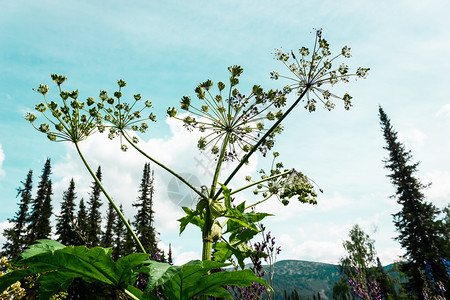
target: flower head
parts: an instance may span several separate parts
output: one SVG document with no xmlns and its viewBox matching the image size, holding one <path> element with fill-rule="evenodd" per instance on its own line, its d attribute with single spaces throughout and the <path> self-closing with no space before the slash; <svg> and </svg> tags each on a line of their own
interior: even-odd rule
<svg viewBox="0 0 450 300">
<path fill-rule="evenodd" d="M 40 103 L 35 106 L 35 110 L 41 114 L 48 121 L 36 126 L 34 123 L 37 118 L 35 114 L 27 113 L 25 119 L 29 121 L 35 129 L 45 134 L 52 141 L 68 141 L 77 142 L 85 139 L 95 131 L 101 122 L 101 113 L 96 109 L 86 110 L 86 102 L 78 100 L 78 90 L 70 92 L 61 90 L 61 84 L 67 79 L 64 75 L 52 74 L 51 78 L 57 83 L 61 100 L 60 103 L 53 101 L 49 101 L 46 96 L 49 92 L 49 86 L 41 84 L 37 90 L 38 93 L 42 94 L 44 98 L 44 102 Z M 90 101 L 88 98 L 87 102 L 89 106 Z"/>
<path fill-rule="evenodd" d="M 114 97 L 110 97 L 107 91 L 101 90 L 99 94 L 99 101 L 96 103 L 92 97 L 89 105 L 96 104 L 96 109 L 102 111 L 104 115 L 101 120 L 106 122 L 104 127 L 109 127 L 108 137 L 112 139 L 123 134 L 127 134 L 126 130 L 144 133 L 148 130 L 149 126 L 147 122 L 156 122 L 156 116 L 152 113 L 150 113 L 144 118 L 144 111 L 153 106 L 151 101 L 147 100 L 143 103 L 139 102 L 143 97 L 139 94 L 135 94 L 130 102 L 123 99 L 122 87 L 126 87 L 126 82 L 120 78 L 117 82 L 119 89 L 113 93 Z M 138 136 L 133 136 L 131 140 L 134 144 L 139 142 Z M 121 149 L 125 151 L 129 148 L 123 144 L 121 139 Z"/>
<path fill-rule="evenodd" d="M 214 83 L 210 80 L 201 83 L 194 89 L 197 99 L 193 100 L 190 96 L 186 95 L 181 98 L 180 109 L 188 113 L 181 116 L 175 108 L 169 108 L 167 112 L 169 116 L 181 120 L 185 128 L 190 131 L 196 129 L 205 134 L 198 140 L 198 147 L 201 151 L 207 149 L 214 155 L 219 155 L 222 149 L 225 153 L 224 160 L 240 159 L 243 153 L 247 153 L 270 126 L 265 125 L 284 115 L 281 109 L 286 103 L 285 92 L 276 90 L 265 91 L 258 85 L 254 85 L 247 97 L 237 87 L 239 83 L 239 78 L 243 71 L 242 67 L 235 65 L 228 68 L 230 75 L 227 92 L 225 90 L 227 86 L 224 82 L 218 82 L 216 86 L 218 93 L 213 95 Z M 281 132 L 283 128 L 279 126 L 258 149 L 264 154 L 273 147 L 275 134 Z M 222 146 L 225 140 L 227 145 L 223 150 Z"/>
<path fill-rule="evenodd" d="M 276 49 L 275 54 L 275 59 L 279 60 L 287 67 L 294 76 L 293 77 L 281 75 L 274 70 L 271 74 L 271 78 L 277 80 L 280 78 L 286 78 L 295 82 L 285 87 L 289 91 L 295 90 L 299 96 L 306 91 L 306 103 L 305 108 L 311 112 L 316 109 L 317 100 L 321 101 L 326 109 L 332 110 L 335 106 L 333 99 L 340 99 L 344 101 L 344 107 L 348 110 L 352 105 L 350 100 L 351 96 L 346 94 L 342 97 L 335 95 L 323 86 L 328 84 L 332 86 L 340 81 L 344 82 L 348 82 L 351 76 L 355 76 L 359 78 L 366 78 L 369 68 L 358 68 L 355 73 L 350 73 L 348 66 L 344 63 L 333 69 L 333 65 L 338 57 L 351 58 L 351 48 L 345 45 L 337 56 L 331 56 L 329 44 L 322 36 L 322 29 L 316 31 L 316 40 L 312 51 L 306 47 L 300 48 L 297 55 L 292 51 L 288 53 L 283 52 L 282 49 Z"/>
</svg>

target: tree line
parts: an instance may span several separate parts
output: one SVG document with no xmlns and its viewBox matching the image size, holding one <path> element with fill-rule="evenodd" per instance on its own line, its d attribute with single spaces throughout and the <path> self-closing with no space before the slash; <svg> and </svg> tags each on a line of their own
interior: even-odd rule
<svg viewBox="0 0 450 300">
<path fill-rule="evenodd" d="M 18 204 L 19 208 L 14 217 L 8 220 L 11 226 L 3 232 L 6 241 L 3 246 L 2 255 L 11 258 L 17 257 L 33 242 L 40 239 L 50 239 L 53 232 L 56 236 L 56 240 L 62 244 L 74 246 L 85 245 L 90 248 L 98 246 L 112 249 L 112 256 L 114 260 L 135 252 L 135 244 L 130 233 L 118 217 L 111 204 L 108 205 L 104 222 L 102 217 L 101 208 L 103 204 L 101 200 L 101 191 L 99 186 L 96 182 L 92 183 L 87 204 L 82 197 L 77 207 L 77 196 L 75 183 L 72 178 L 68 187 L 64 192 L 60 204 L 60 212 L 55 216 L 56 222 L 54 229 L 51 224 L 51 218 L 53 214 L 53 195 L 51 175 L 51 161 L 48 157 L 42 170 L 35 197 L 32 196 L 33 182 L 33 170 L 29 171 L 25 179 L 17 190 L 17 195 L 20 199 Z M 136 208 L 136 214 L 132 223 L 135 231 L 146 250 L 154 260 L 173 263 L 171 244 L 167 256 L 162 249 L 158 248 L 158 234 L 154 226 L 154 215 L 153 204 L 155 188 L 154 173 L 151 169 L 149 163 L 145 163 L 137 199 L 132 205 Z M 102 171 L 100 165 L 95 174 L 101 181 Z"/>
</svg>

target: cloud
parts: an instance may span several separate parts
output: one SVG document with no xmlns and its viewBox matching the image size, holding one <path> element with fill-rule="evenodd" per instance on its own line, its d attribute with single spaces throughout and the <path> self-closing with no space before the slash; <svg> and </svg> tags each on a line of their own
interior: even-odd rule
<svg viewBox="0 0 450 300">
<path fill-rule="evenodd" d="M 402 260 L 399 258 L 405 254 L 405 252 L 403 249 L 399 248 L 385 248 L 383 251 L 378 253 L 378 257 L 379 257 L 382 264 L 385 265 Z"/>
<path fill-rule="evenodd" d="M 441 108 L 436 114 L 437 117 L 442 115 L 449 116 L 450 116 L 450 103 L 448 104 L 446 104 L 443 106 Z"/>
<path fill-rule="evenodd" d="M 450 173 L 447 171 L 434 170 L 425 174 L 421 179 L 423 183 L 428 184 L 426 183 L 431 183 L 431 186 L 427 189 L 424 190 L 425 195 L 429 201 L 430 201 L 439 208 L 443 208 L 445 206 L 449 203 L 450 193 L 450 187 L 448 183 L 450 182 Z"/>
<path fill-rule="evenodd" d="M 0 245 L 2 245 L 6 242 L 6 238 L 3 235 L 4 230 L 10 228 L 11 226 L 10 222 L 7 220 L 8 221 L 1 222 L 0 225 Z"/>
<path fill-rule="evenodd" d="M 6 172 L 4 171 L 2 167 L 3 163 L 3 162 L 5 159 L 5 155 L 2 148 L 2 146 L 0 143 L 0 176 L 5 176 Z"/>
<path fill-rule="evenodd" d="M 418 129 L 412 129 L 410 130 L 404 131 L 400 133 L 399 134 L 399 139 L 409 145 L 409 147 L 414 148 L 424 145 L 424 142 L 427 136 L 423 132 Z"/>
</svg>

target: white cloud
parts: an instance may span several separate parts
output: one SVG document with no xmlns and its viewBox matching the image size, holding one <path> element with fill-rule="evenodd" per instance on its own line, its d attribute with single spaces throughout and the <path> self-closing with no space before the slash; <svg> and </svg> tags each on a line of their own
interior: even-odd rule
<svg viewBox="0 0 450 300">
<path fill-rule="evenodd" d="M 441 108 L 436 114 L 436 116 L 442 116 L 440 115 L 450 116 L 450 103 L 448 104 L 446 104 L 443 106 Z"/>
<path fill-rule="evenodd" d="M 382 251 L 378 253 L 378 257 L 379 257 L 382 264 L 385 265 L 402 260 L 399 258 L 406 253 L 405 252 L 404 250 L 398 247 L 396 248 L 386 248 Z"/>
<path fill-rule="evenodd" d="M 5 159 L 5 155 L 2 148 L 2 146 L 0 143 L 0 176 L 5 176 L 6 173 L 5 172 L 2 167 L 3 162 Z"/>
<path fill-rule="evenodd" d="M 410 148 L 415 148 L 424 145 L 424 142 L 427 136 L 423 132 L 418 129 L 409 129 L 411 130 L 404 131 L 399 133 L 399 137 L 401 141 L 402 141 L 409 145 Z"/>
<path fill-rule="evenodd" d="M 1 222 L 0 225 L 0 245 L 2 245 L 6 242 L 6 238 L 3 235 L 4 230 L 10 228 L 11 226 L 10 222 L 7 220 L 8 221 Z"/>
<path fill-rule="evenodd" d="M 424 190 L 425 195 L 429 201 L 431 201 L 436 207 L 442 208 L 449 203 L 450 193 L 450 184 L 449 186 L 450 178 L 450 173 L 447 171 L 434 170 L 425 174 L 421 179 L 424 184 L 431 183 L 431 186 L 427 189 Z"/>
</svg>

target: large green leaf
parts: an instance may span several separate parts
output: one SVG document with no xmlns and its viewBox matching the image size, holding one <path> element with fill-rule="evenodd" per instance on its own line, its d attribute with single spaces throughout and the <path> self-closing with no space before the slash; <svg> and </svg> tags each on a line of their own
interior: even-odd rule
<svg viewBox="0 0 450 300">
<path fill-rule="evenodd" d="M 210 270 L 221 268 L 230 265 L 213 261 L 192 261 L 183 265 L 179 273 L 172 277 L 172 279 L 166 282 L 164 286 L 164 294 L 167 298 L 175 300 L 188 300 L 195 296 L 202 295 L 232 299 L 230 293 L 222 285 L 250 286 L 254 282 L 258 282 L 267 285 L 264 280 L 256 276 L 253 272 L 249 270 L 228 272 L 224 271 L 220 271 L 212 274 L 208 274 Z"/>
<path fill-rule="evenodd" d="M 33 245 L 21 255 L 21 259 L 14 262 L 14 266 L 19 267 L 29 267 L 24 269 L 12 271 L 0 278 L 0 291 L 2 291 L 15 282 L 27 276 L 40 273 L 39 281 L 40 287 L 39 291 L 40 295 L 40 299 L 48 299 L 54 294 L 61 290 L 65 290 L 72 282 L 76 278 L 80 278 L 85 281 L 90 282 L 99 282 L 118 289 L 126 289 L 136 272 L 134 270 L 150 257 L 146 254 L 133 254 L 114 262 L 111 257 L 111 249 L 98 247 L 88 249 L 84 246 L 65 246 L 57 242 L 46 240 L 39 240 L 37 244 Z"/>
<path fill-rule="evenodd" d="M 149 276 L 148 280 L 148 284 L 146 288 L 146 295 L 156 287 L 163 284 L 169 280 L 174 276 L 181 271 L 181 267 L 171 266 L 170 264 L 153 261 L 147 261 L 147 263 L 139 269 L 139 272 L 147 274 Z"/>
</svg>

